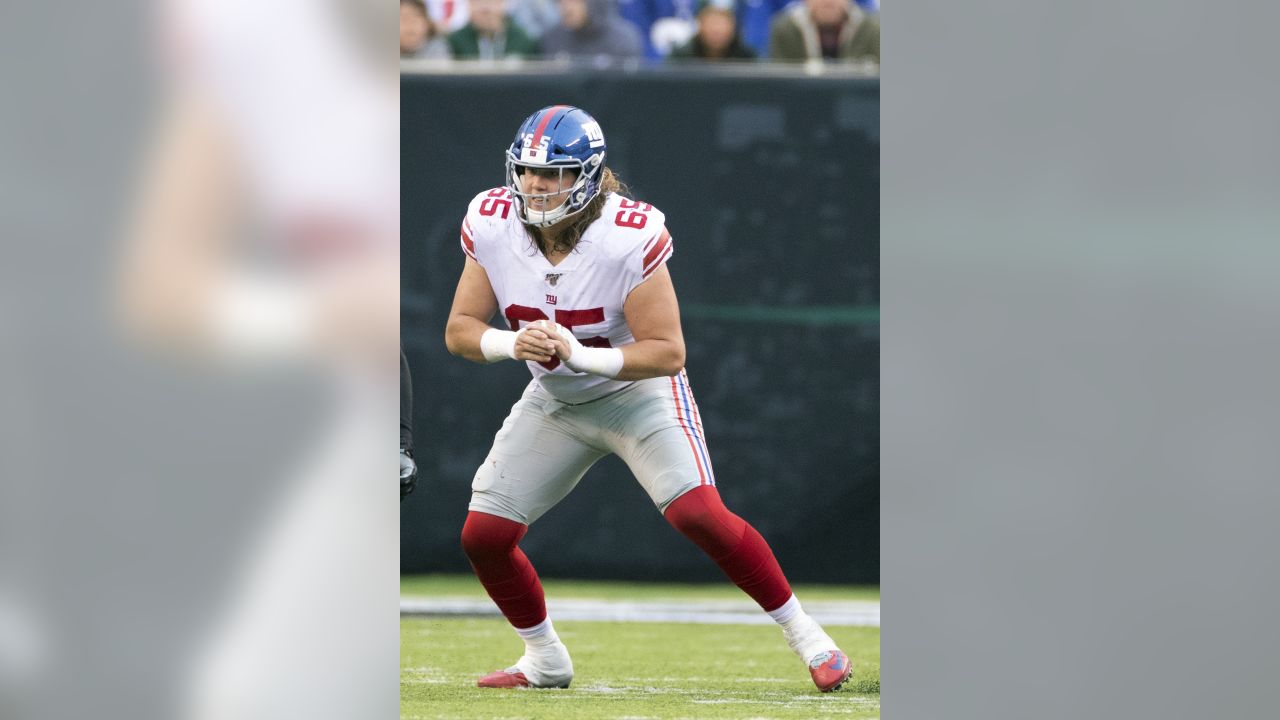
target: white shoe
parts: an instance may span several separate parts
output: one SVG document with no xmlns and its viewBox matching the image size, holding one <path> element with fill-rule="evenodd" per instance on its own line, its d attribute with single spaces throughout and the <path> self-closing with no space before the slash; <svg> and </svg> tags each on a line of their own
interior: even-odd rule
<svg viewBox="0 0 1280 720">
<path fill-rule="evenodd" d="M 817 622 L 806 616 L 790 627 L 784 629 L 784 636 L 790 648 L 803 660 L 808 663 L 820 654 L 835 649 L 836 644 Z"/>
<path fill-rule="evenodd" d="M 477 687 L 500 688 L 530 687 L 535 688 L 567 688 L 573 677 L 573 665 L 566 648 L 561 642 L 541 649 L 535 657 L 526 652 L 512 667 L 502 671 L 496 671 L 480 679 L 477 683 Z"/>
<path fill-rule="evenodd" d="M 838 649 L 835 643 L 817 622 L 806 616 L 798 620 L 792 627 L 784 629 L 784 634 L 790 648 L 806 662 L 813 681 L 821 692 L 831 692 L 839 689 L 850 678 L 852 669 L 848 657 Z"/>
</svg>

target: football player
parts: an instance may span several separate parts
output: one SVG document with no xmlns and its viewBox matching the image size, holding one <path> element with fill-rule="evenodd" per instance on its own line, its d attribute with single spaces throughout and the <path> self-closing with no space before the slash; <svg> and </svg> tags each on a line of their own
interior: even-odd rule
<svg viewBox="0 0 1280 720">
<path fill-rule="evenodd" d="M 460 541 L 485 590 L 525 642 L 526 650 L 514 665 L 479 679 L 479 687 L 567 687 L 574 675 L 570 656 L 548 617 L 539 577 L 518 544 L 531 524 L 566 496 L 596 461 L 612 452 L 622 458 L 668 522 L 703 550 L 782 627 L 787 644 L 804 660 L 819 690 L 835 691 L 851 676 L 850 660 L 799 604 L 763 536 L 721 503 L 698 409 L 684 368 L 685 352 L 675 291 L 666 264 L 675 247 L 660 209 L 626 196 L 626 190 L 606 165 L 606 141 L 600 125 L 582 109 L 561 105 L 540 109 L 522 123 L 506 155 L 506 185 L 479 193 L 470 204 L 460 230 L 465 260 L 445 332 L 449 352 L 482 364 L 514 359 L 525 362 L 534 377 L 503 424 L 473 482 L 473 493 Z M 492 328 L 488 322 L 499 311 L 509 330 Z"/>
</svg>

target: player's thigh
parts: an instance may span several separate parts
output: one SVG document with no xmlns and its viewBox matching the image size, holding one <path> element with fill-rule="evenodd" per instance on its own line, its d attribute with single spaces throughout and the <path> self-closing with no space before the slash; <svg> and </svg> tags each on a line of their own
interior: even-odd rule
<svg viewBox="0 0 1280 720">
<path fill-rule="evenodd" d="M 492 448 L 473 479 L 470 509 L 503 517 L 529 525 L 565 497 L 576 485 L 585 473 L 605 452 L 589 444 L 568 425 L 545 413 L 546 398 L 536 393 L 527 392 L 516 404 L 496 435 Z"/>
<path fill-rule="evenodd" d="M 715 484 L 710 455 L 707 449 L 700 416 L 684 373 L 674 378 L 662 377 L 638 382 L 635 390 L 619 400 L 621 406 L 614 411 L 617 419 L 612 448 L 626 463 L 659 510 L 664 511 L 669 504 L 684 493 L 699 486 Z"/>
</svg>

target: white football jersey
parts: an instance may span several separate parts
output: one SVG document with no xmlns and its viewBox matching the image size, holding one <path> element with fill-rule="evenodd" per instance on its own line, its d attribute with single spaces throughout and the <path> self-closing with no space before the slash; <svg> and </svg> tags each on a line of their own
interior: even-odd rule
<svg viewBox="0 0 1280 720">
<path fill-rule="evenodd" d="M 612 194 L 607 197 L 601 216 L 588 227 L 574 251 L 554 266 L 539 252 L 518 217 L 516 207 L 506 187 L 481 192 L 471 202 L 461 228 L 462 251 L 485 268 L 508 328 L 514 331 L 539 319 L 549 319 L 569 328 L 584 345 L 594 347 L 618 347 L 635 341 L 623 313 L 623 304 L 632 290 L 655 272 L 674 253 L 672 240 L 664 225 L 664 214 L 649 204 Z M 526 363 L 537 381 L 555 398 L 566 403 L 580 403 L 600 398 L 631 383 L 572 371 L 554 357 L 547 363 Z"/>
</svg>

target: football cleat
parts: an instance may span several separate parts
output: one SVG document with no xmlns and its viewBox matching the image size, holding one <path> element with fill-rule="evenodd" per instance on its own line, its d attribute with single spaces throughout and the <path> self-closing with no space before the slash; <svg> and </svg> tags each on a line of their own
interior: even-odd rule
<svg viewBox="0 0 1280 720">
<path fill-rule="evenodd" d="M 506 670 L 492 672 L 478 680 L 477 687 L 486 688 L 500 688 L 504 689 L 515 688 L 545 687 L 554 688 L 568 688 L 570 680 L 565 680 L 559 684 L 536 686 L 531 683 L 525 674 L 513 667 Z"/>
<path fill-rule="evenodd" d="M 832 692 L 837 690 L 850 678 L 852 670 L 851 664 L 847 656 L 841 650 L 833 650 L 819 653 L 808 662 L 812 680 L 821 692 Z"/>
<path fill-rule="evenodd" d="M 526 676 L 521 672 L 499 671 L 495 671 L 479 679 L 477 683 L 477 687 L 488 688 L 510 688 L 529 687 L 530 685 Z"/>
</svg>

